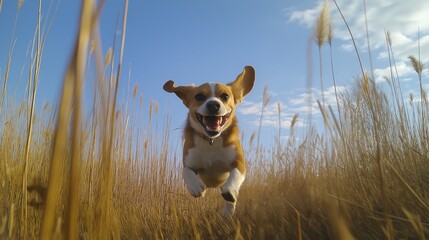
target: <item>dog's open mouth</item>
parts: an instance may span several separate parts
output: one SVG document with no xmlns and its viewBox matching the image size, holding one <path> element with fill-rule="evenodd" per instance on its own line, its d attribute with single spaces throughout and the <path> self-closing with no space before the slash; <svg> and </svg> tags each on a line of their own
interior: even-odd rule
<svg viewBox="0 0 429 240">
<path fill-rule="evenodd" d="M 219 134 L 220 131 L 222 126 L 224 126 L 228 119 L 230 115 L 230 113 L 225 114 L 227 115 L 221 116 L 204 116 L 196 112 L 196 116 L 199 122 L 203 127 L 208 134 L 213 136 Z"/>
</svg>

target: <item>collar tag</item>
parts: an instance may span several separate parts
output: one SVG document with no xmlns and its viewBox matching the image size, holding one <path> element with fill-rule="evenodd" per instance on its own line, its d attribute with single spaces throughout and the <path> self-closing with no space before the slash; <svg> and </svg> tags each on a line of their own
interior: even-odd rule
<svg viewBox="0 0 429 240">
<path fill-rule="evenodd" d="M 215 140 L 215 138 L 212 138 L 208 137 L 205 135 L 199 132 L 195 131 L 193 131 L 194 134 L 199 137 L 206 141 L 211 145 L 209 146 L 212 146 Z M 222 136 L 225 134 L 223 133 L 220 135 Z"/>
</svg>

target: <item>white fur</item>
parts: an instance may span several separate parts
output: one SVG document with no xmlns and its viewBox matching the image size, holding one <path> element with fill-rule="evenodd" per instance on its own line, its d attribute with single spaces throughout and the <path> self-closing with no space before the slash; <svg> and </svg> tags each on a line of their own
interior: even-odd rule
<svg viewBox="0 0 429 240">
<path fill-rule="evenodd" d="M 209 84 L 211 91 L 211 97 L 215 97 L 216 85 L 218 84 L 214 82 L 210 82 L 207 84 Z"/>
<path fill-rule="evenodd" d="M 207 103 L 211 101 L 215 101 L 219 103 L 220 103 L 220 107 L 218 113 L 215 115 L 219 116 L 223 116 L 227 114 L 228 114 L 229 111 L 228 110 L 222 102 L 217 98 L 213 98 L 208 98 L 205 103 L 200 106 L 197 110 L 198 113 L 204 116 L 207 116 L 212 115 L 209 111 L 208 113 L 208 109 L 206 106 Z"/>
<path fill-rule="evenodd" d="M 203 170 L 208 177 L 212 176 L 218 178 L 224 178 L 225 182 L 230 175 L 228 171 L 226 171 L 235 159 L 236 155 L 235 147 L 233 146 L 224 147 L 222 139 L 216 139 L 211 146 L 207 141 L 203 139 L 198 136 L 194 136 L 195 147 L 188 150 L 188 153 L 184 161 L 184 168 L 189 170 L 183 172 L 185 180 L 185 184 L 188 181 L 192 181 L 196 180 L 196 179 L 202 183 L 201 179 L 190 169 L 199 170 Z M 187 183 L 188 189 L 194 184 L 191 183 Z M 193 188 L 198 190 L 198 187 Z M 194 185 L 201 185 L 199 183 Z"/>
<path fill-rule="evenodd" d="M 224 193 L 230 192 L 236 200 L 238 195 L 241 184 L 243 183 L 245 179 L 245 175 L 244 175 L 236 168 L 234 168 L 230 173 L 230 174 L 227 180 L 221 188 L 221 192 Z"/>
<path fill-rule="evenodd" d="M 190 124 L 193 129 L 201 133 L 205 134 L 205 131 L 199 122 L 193 118 L 189 118 L 190 120 Z"/>
<path fill-rule="evenodd" d="M 221 188 L 221 192 L 224 193 L 228 193 L 232 194 L 235 200 L 236 201 L 232 202 L 227 201 L 221 214 L 225 217 L 229 216 L 234 214 L 236 202 L 237 202 L 237 198 L 239 191 L 240 188 L 242 184 L 245 179 L 245 175 L 244 175 L 236 168 L 234 168 L 230 173 L 230 174 L 227 180 Z"/>
<path fill-rule="evenodd" d="M 226 202 L 222 212 L 222 215 L 225 217 L 227 217 L 234 214 L 235 210 L 236 203 L 234 202 Z"/>
<path fill-rule="evenodd" d="M 191 195 L 195 197 L 203 197 L 205 193 L 206 187 L 204 183 L 202 181 L 192 170 L 187 167 L 183 167 L 183 178 L 186 186 Z"/>
<path fill-rule="evenodd" d="M 223 165 L 228 166 L 235 160 L 236 155 L 235 146 L 224 147 L 222 138 L 216 138 L 212 145 L 211 145 L 204 139 L 198 136 L 194 136 L 195 147 L 188 150 L 188 154 L 185 159 L 185 166 L 191 167 L 193 169 L 203 169 L 208 170 L 214 167 Z"/>
<path fill-rule="evenodd" d="M 198 113 L 204 116 L 212 115 L 210 114 L 212 113 L 208 112 L 208 109 L 206 105 L 209 102 L 214 101 L 219 103 L 220 104 L 220 108 L 217 114 L 217 116 L 223 116 L 229 113 L 231 110 L 226 107 L 221 100 L 216 97 L 216 84 L 218 83 L 211 83 L 211 82 L 207 84 L 209 84 L 211 92 L 211 94 L 206 100 L 197 110 Z"/>
</svg>

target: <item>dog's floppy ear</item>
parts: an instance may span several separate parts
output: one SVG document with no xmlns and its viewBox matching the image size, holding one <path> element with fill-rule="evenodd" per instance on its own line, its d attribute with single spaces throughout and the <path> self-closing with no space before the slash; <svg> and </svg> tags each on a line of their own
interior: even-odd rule
<svg viewBox="0 0 429 240">
<path fill-rule="evenodd" d="M 253 67 L 251 66 L 246 66 L 241 74 L 237 77 L 235 81 L 228 84 L 231 88 L 234 95 L 234 99 L 236 104 L 240 103 L 243 99 L 252 89 L 254 85 L 255 77 L 255 71 Z"/>
<path fill-rule="evenodd" d="M 170 93 L 175 93 L 183 102 L 185 106 L 188 106 L 190 95 L 190 94 L 195 87 L 195 85 L 177 86 L 175 85 L 173 80 L 170 80 L 166 82 L 163 87 L 164 90 Z"/>
</svg>

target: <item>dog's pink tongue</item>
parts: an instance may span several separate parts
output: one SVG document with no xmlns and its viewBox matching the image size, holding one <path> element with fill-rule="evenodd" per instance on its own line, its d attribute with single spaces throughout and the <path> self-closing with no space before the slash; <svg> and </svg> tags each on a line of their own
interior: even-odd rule
<svg viewBox="0 0 429 240">
<path fill-rule="evenodd" d="M 222 117 L 212 116 L 206 116 L 204 117 L 203 118 L 203 123 L 206 125 L 208 129 L 213 130 L 217 130 L 221 125 L 222 121 Z"/>
</svg>

